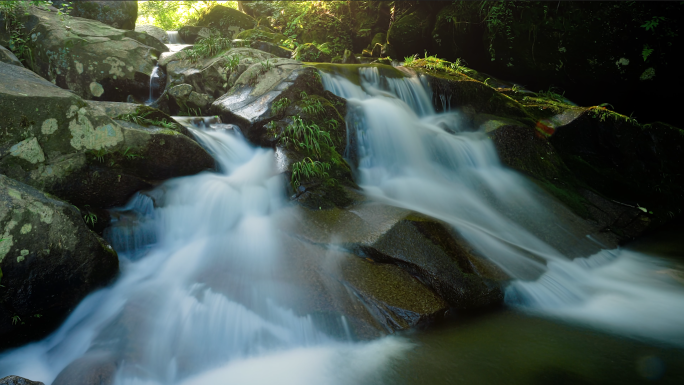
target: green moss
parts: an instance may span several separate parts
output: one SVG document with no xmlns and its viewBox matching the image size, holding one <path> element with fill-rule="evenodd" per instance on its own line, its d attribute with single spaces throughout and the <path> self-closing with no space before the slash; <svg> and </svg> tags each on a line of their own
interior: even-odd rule
<svg viewBox="0 0 684 385">
<path fill-rule="evenodd" d="M 270 42 L 276 44 L 280 44 L 288 38 L 285 35 L 281 34 L 267 32 L 259 29 L 250 29 L 241 32 L 234 37 L 236 39 L 251 40 L 249 41 L 256 40 Z"/>
</svg>

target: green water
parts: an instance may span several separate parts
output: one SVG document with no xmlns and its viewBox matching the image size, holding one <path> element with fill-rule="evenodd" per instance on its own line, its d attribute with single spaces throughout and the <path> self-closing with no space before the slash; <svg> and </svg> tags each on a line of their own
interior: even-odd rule
<svg viewBox="0 0 684 385">
<path fill-rule="evenodd" d="M 648 384 L 684 384 L 684 349 L 605 333 L 585 327 L 527 315 L 515 310 L 505 310 L 478 315 L 463 316 L 430 330 L 412 332 L 403 336 L 416 344 L 402 360 L 394 363 L 387 373 L 385 384 Z M 684 226 L 675 226 L 629 245 L 630 249 L 669 259 L 679 265 L 684 265 Z"/>
</svg>

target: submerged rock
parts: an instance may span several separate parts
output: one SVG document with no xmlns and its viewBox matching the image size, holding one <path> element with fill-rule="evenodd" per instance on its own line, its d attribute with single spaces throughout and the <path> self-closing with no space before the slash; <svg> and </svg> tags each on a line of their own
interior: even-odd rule
<svg viewBox="0 0 684 385">
<path fill-rule="evenodd" d="M 0 349 L 25 343 L 31 340 L 41 338 L 50 333 L 86 295 L 95 289 L 108 283 L 118 272 L 118 260 L 115 251 L 93 232 L 88 229 L 81 214 L 75 207 L 0 174 L 0 225 L 4 232 L 0 246 L 0 313 Z"/>
<path fill-rule="evenodd" d="M 5 134 L 0 134 L 0 172 L 6 175 L 57 196 L 79 206 L 108 207 L 124 204 L 134 192 L 151 186 L 152 182 L 178 176 L 193 174 L 214 166 L 214 159 L 194 141 L 180 132 L 171 122 L 155 127 L 164 118 L 152 118 L 139 113 L 129 114 L 128 119 L 150 125 L 147 127 L 129 122 L 113 121 L 103 109 L 93 108 L 77 96 L 52 84 L 26 69 L 0 62 L 0 76 L 8 81 L 0 82 L 0 109 L 3 113 L 0 127 Z"/>
<path fill-rule="evenodd" d="M 32 39 L 29 45 L 31 51 L 32 59 L 28 65 L 32 70 L 60 87 L 71 90 L 84 99 L 119 101 L 125 101 L 129 94 L 142 96 L 148 94 L 150 77 L 160 53 L 168 51 L 167 47 L 155 38 L 145 33 L 116 29 L 96 21 L 74 17 L 69 19 L 69 25 L 67 29 L 57 12 L 30 6 L 25 14 L 18 15 L 23 25 L 23 32 Z"/>
</svg>

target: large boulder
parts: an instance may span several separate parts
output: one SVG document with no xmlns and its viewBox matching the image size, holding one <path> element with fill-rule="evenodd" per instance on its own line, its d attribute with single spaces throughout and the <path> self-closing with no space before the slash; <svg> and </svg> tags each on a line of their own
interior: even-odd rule
<svg viewBox="0 0 684 385">
<path fill-rule="evenodd" d="M 168 51 L 167 47 L 154 37 L 145 33 L 116 29 L 96 21 L 73 17 L 68 19 L 67 27 L 56 12 L 35 7 L 29 7 L 26 14 L 19 15 L 23 25 L 23 33 L 30 38 L 29 46 L 32 58 L 28 64 L 30 69 L 61 87 L 73 91 L 84 99 L 119 101 L 126 101 L 129 94 L 143 99 L 148 95 L 150 77 L 160 53 Z"/>
<path fill-rule="evenodd" d="M 201 27 L 215 28 L 220 31 L 222 36 L 229 38 L 236 38 L 236 35 L 245 30 L 254 28 L 256 22 L 252 17 L 235 9 L 219 5 L 217 5 L 205 10 L 198 18 L 197 25 Z"/>
<path fill-rule="evenodd" d="M 74 17 L 80 17 L 95 20 L 115 28 L 129 30 L 134 30 L 138 14 L 138 6 L 137 1 L 103 1 L 99 0 L 93 1 L 82 1 L 70 2 L 58 0 L 51 3 L 56 7 L 68 10 L 68 14 Z"/>
<path fill-rule="evenodd" d="M 174 58 L 170 58 L 166 68 L 167 76 L 167 90 L 181 84 L 188 84 L 192 86 L 192 90 L 199 93 L 210 95 L 215 98 L 221 97 L 232 87 L 239 77 L 248 67 L 257 63 L 275 60 L 276 56 L 263 51 L 249 48 L 234 48 L 215 57 L 202 59 L 194 63 L 189 60 L 183 58 L 183 52 L 174 54 Z"/>
<path fill-rule="evenodd" d="M 164 44 L 169 44 L 169 39 L 168 35 L 166 31 L 156 26 L 152 25 L 137 25 L 134 30 L 141 33 L 146 33 L 157 39 Z"/>
<path fill-rule="evenodd" d="M 15 65 L 23 67 L 22 63 L 19 60 L 11 51 L 2 46 L 0 46 L 0 61 L 6 63 Z"/>
<path fill-rule="evenodd" d="M 93 107 L 73 93 L 57 87 L 29 70 L 0 62 L 0 76 L 4 79 L 0 86 L 0 110 L 2 114 L 0 121 L 0 172 L 13 178 L 55 195 L 79 206 L 108 207 L 124 204 L 134 192 L 149 187 L 157 181 L 178 176 L 193 174 L 214 166 L 214 161 L 207 152 L 170 122 L 163 122 L 163 118 L 152 118 L 145 112 L 127 114 L 114 121 L 103 110 Z"/>
<path fill-rule="evenodd" d="M 182 40 L 187 44 L 194 44 L 198 40 L 202 38 L 206 38 L 212 35 L 210 28 L 198 26 L 184 26 L 179 29 L 178 33 Z"/>
<path fill-rule="evenodd" d="M 48 335 L 86 295 L 95 289 L 107 284 L 118 272 L 118 259 L 115 251 L 87 227 L 81 214 L 75 207 L 0 174 L 0 223 L 3 233 L 0 245 L 0 315 L 0 349 L 18 345 Z"/>
<path fill-rule="evenodd" d="M 233 38 L 238 39 L 247 40 L 254 41 L 252 40 L 264 41 L 276 44 L 279 44 L 288 38 L 285 35 L 277 33 L 273 33 L 259 29 L 251 29 L 240 32 Z"/>
</svg>

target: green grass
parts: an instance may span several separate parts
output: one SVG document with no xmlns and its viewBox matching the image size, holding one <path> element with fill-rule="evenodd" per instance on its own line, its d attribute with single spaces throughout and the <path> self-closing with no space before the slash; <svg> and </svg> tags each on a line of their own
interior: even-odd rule
<svg viewBox="0 0 684 385">
<path fill-rule="evenodd" d="M 240 60 L 239 56 L 236 55 L 231 57 L 230 58 L 226 67 L 230 72 L 233 72 L 238 68 Z"/>
<path fill-rule="evenodd" d="M 126 121 L 140 125 L 145 126 L 156 126 L 165 128 L 169 129 L 173 129 L 177 128 L 177 124 L 173 122 L 169 122 L 165 119 L 150 119 L 146 117 L 153 112 L 152 111 L 143 114 L 135 113 L 120 115 L 115 118 L 117 120 L 121 120 Z"/>
</svg>

